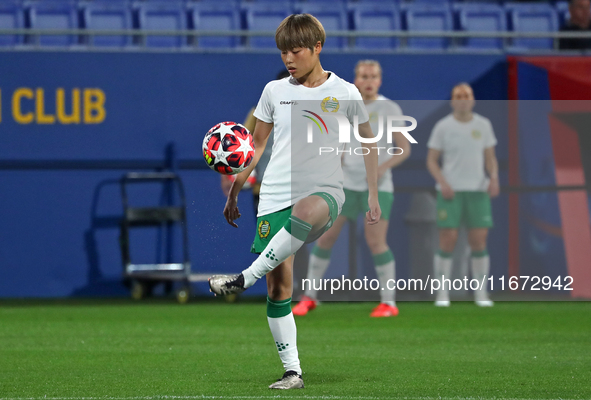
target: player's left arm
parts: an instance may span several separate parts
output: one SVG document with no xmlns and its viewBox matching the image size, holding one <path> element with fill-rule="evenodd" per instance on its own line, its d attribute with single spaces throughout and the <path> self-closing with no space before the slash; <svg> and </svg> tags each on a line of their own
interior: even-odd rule
<svg viewBox="0 0 591 400">
<path fill-rule="evenodd" d="M 395 168 L 401 164 L 410 157 L 411 153 L 411 144 L 401 132 L 393 132 L 393 138 L 396 146 L 402 150 L 402 153 L 393 155 L 387 160 L 378 166 L 378 178 L 381 178 L 385 172 L 389 169 Z"/>
<path fill-rule="evenodd" d="M 484 151 L 485 157 L 485 167 L 490 179 L 490 182 L 488 188 L 488 192 L 491 197 L 495 197 L 499 195 L 500 190 L 498 174 L 498 162 L 495 153 L 495 146 L 486 148 Z"/>
<path fill-rule="evenodd" d="M 368 185 L 369 196 L 368 197 L 369 210 L 366 215 L 367 222 L 371 225 L 378 223 L 381 216 L 381 211 L 378 200 L 378 156 L 377 151 L 375 148 L 375 143 L 361 143 L 363 147 L 367 148 L 369 151 L 364 157 L 365 166 Z M 373 138 L 375 137 L 373 133 L 369 121 L 358 125 L 360 136 L 364 138 Z"/>
</svg>

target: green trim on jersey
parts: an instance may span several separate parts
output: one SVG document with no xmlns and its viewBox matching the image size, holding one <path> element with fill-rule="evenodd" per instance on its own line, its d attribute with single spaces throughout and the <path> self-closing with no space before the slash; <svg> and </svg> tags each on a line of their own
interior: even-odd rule
<svg viewBox="0 0 591 400">
<path fill-rule="evenodd" d="M 289 299 L 277 301 L 272 300 L 267 296 L 267 316 L 270 318 L 278 318 L 286 316 L 291 313 L 291 296 Z"/>
<path fill-rule="evenodd" d="M 490 198 L 487 192 L 473 191 L 461 191 L 455 193 L 454 198 L 450 200 L 445 200 L 439 191 L 437 194 L 437 224 L 439 228 L 459 228 L 460 224 L 465 224 L 469 228 L 489 228 L 493 227 L 491 204 Z"/>
<path fill-rule="evenodd" d="M 355 191 L 344 189 L 345 195 L 345 202 L 342 209 L 341 215 L 342 215 L 351 220 L 356 220 L 359 214 L 365 214 L 369 209 L 368 201 L 369 191 Z M 393 193 L 378 191 L 378 200 L 382 213 L 380 219 L 388 221 L 390 218 L 394 197 Z"/>
<path fill-rule="evenodd" d="M 256 231 L 255 237 L 251 248 L 251 252 L 257 254 L 261 254 L 271 240 L 281 228 L 285 227 L 289 229 L 293 228 L 292 221 L 290 222 L 292 207 L 289 207 L 282 210 L 261 216 L 257 218 Z M 338 204 L 333 196 L 324 192 L 318 192 L 312 194 L 323 198 L 327 203 L 329 207 L 329 213 L 330 219 L 325 227 L 312 235 L 307 235 L 306 244 L 316 240 L 332 226 L 338 216 Z M 287 227 L 289 223 L 290 228 Z"/>
</svg>

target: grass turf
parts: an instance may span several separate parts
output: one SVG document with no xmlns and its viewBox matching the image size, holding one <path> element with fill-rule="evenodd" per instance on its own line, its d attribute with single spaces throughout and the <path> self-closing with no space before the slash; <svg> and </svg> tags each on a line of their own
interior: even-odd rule
<svg viewBox="0 0 591 400">
<path fill-rule="evenodd" d="M 270 391 L 266 386 L 281 376 L 283 371 L 267 324 L 264 303 L 249 302 L 232 304 L 215 301 L 196 301 L 184 306 L 162 301 L 137 302 L 120 301 L 25 302 L 13 301 L 0 303 L 0 398 L 114 398 L 177 396 L 269 397 L 400 398 L 491 398 L 566 399 L 591 398 L 591 302 L 498 303 L 491 309 L 476 308 L 472 303 L 453 303 L 449 309 L 437 309 L 430 303 L 401 303 L 399 317 L 372 320 L 368 315 L 374 303 L 340 303 L 324 304 L 304 318 L 297 318 L 298 342 L 306 389 L 283 392 Z"/>
</svg>

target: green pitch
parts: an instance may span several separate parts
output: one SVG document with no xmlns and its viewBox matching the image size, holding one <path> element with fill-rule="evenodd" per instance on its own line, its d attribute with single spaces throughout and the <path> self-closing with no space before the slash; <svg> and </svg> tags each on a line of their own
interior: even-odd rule
<svg viewBox="0 0 591 400">
<path fill-rule="evenodd" d="M 267 324 L 264 302 L 225 303 L 221 301 L 196 301 L 184 306 L 167 301 L 133 302 L 122 301 L 0 302 L 0 398 L 111 399 L 220 398 L 267 398 L 348 399 L 457 398 L 568 399 L 591 398 L 591 302 L 519 303 L 498 303 L 491 309 L 476 308 L 472 303 L 453 303 L 449 309 L 437 309 L 429 303 L 399 303 L 400 315 L 394 318 L 370 319 L 368 315 L 375 303 L 342 303 L 324 304 L 304 318 L 297 318 L 299 347 L 306 389 L 286 392 L 270 391 L 267 386 L 282 375 L 283 371 Z"/>
</svg>

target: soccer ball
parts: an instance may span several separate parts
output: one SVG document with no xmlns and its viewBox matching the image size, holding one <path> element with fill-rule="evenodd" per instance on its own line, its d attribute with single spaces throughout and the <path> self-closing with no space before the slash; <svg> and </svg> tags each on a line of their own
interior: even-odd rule
<svg viewBox="0 0 591 400">
<path fill-rule="evenodd" d="M 230 121 L 226 121 L 217 124 L 208 131 L 203 141 L 203 152 L 204 158 L 209 167 L 215 171 L 227 175 L 233 175 L 241 172 L 246 169 L 254 158 L 254 144 L 252 136 L 244 126 Z"/>
</svg>

